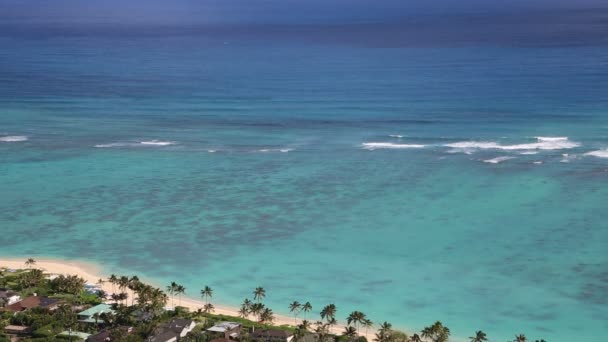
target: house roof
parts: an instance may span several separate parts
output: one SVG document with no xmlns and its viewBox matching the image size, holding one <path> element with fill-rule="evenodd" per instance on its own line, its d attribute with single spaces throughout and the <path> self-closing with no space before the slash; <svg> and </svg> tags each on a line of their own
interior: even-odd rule
<svg viewBox="0 0 608 342">
<path fill-rule="evenodd" d="M 90 318 L 91 317 L 96 313 L 100 314 L 106 312 L 114 312 L 114 310 L 112 310 L 111 305 L 105 304 L 100 304 L 90 308 L 79 313 L 78 312 L 78 316 L 85 316 Z M 82 320 L 86 322 L 87 319 Z"/>
<path fill-rule="evenodd" d="M 95 334 L 94 334 L 90 336 L 85 340 L 88 342 L 105 342 L 110 341 L 111 331 L 106 329 L 105 329 Z M 120 329 L 124 331 L 128 334 L 132 331 L 132 327 L 122 326 L 117 329 Z"/>
<path fill-rule="evenodd" d="M 254 338 L 264 338 L 268 337 L 281 338 L 288 338 L 292 336 L 293 336 L 293 334 L 287 331 L 278 329 L 259 329 L 261 330 L 256 330 L 250 335 Z"/>
<path fill-rule="evenodd" d="M 195 321 L 187 319 L 176 318 L 167 323 L 152 337 L 149 340 L 153 342 L 163 342 L 168 341 L 179 336 L 185 329 L 191 326 Z"/>
<path fill-rule="evenodd" d="M 163 342 L 168 341 L 179 336 L 179 334 L 173 331 L 168 330 L 161 333 L 153 336 L 150 340 L 152 342 Z"/>
<path fill-rule="evenodd" d="M 234 340 L 232 340 L 224 338 L 216 338 L 209 341 L 210 342 L 234 342 Z"/>
<path fill-rule="evenodd" d="M 6 307 L 6 310 L 17 312 L 25 310 L 36 307 L 41 307 L 45 308 L 51 306 L 60 302 L 60 300 L 46 297 L 38 296 L 30 296 L 18 302 L 13 304 Z"/>
<path fill-rule="evenodd" d="M 64 331 L 57 335 L 64 336 L 69 336 L 78 337 L 84 340 L 85 340 L 92 334 L 90 334 L 84 332 L 74 331 L 68 332 L 70 331 Z"/>
<path fill-rule="evenodd" d="M 232 330 L 237 328 L 241 326 L 241 324 L 233 322 L 221 322 L 206 330 L 208 331 L 215 332 L 225 332 L 228 330 Z"/>
<path fill-rule="evenodd" d="M 180 333 L 184 330 L 184 328 L 191 326 L 194 322 L 193 320 L 176 318 L 169 322 L 168 327 L 171 330 Z"/>
<path fill-rule="evenodd" d="M 20 332 L 24 332 L 29 330 L 31 328 L 27 326 L 9 325 L 4 328 L 5 331 Z"/>
<path fill-rule="evenodd" d="M 110 335 L 110 331 L 108 330 L 103 330 L 95 334 L 94 334 L 90 336 L 87 338 L 87 342 L 105 342 L 107 339 L 109 342 Z"/>
<path fill-rule="evenodd" d="M 0 298 L 9 298 L 15 296 L 19 296 L 19 294 L 18 293 L 8 289 L 4 288 L 0 288 Z"/>
</svg>

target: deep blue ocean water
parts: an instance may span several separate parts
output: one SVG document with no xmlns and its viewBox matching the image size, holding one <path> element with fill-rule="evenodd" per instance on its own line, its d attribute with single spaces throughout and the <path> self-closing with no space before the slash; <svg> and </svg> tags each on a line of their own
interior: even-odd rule
<svg viewBox="0 0 608 342">
<path fill-rule="evenodd" d="M 417 330 L 439 319 L 457 336 L 469 336 L 481 328 L 495 341 L 503 341 L 520 333 L 554 342 L 606 340 L 608 331 L 608 49 L 605 45 L 561 46 L 517 46 L 482 44 L 451 46 L 392 46 L 264 39 L 213 38 L 198 35 L 154 36 L 79 36 L 3 37 L 0 46 L 0 255 L 69 258 L 98 262 L 108 273 L 135 272 L 160 284 L 177 281 L 195 298 L 204 284 L 213 286 L 217 302 L 237 306 L 258 284 L 267 288 L 267 303 L 278 313 L 287 314 L 289 301 L 311 301 L 315 311 L 334 301 L 341 319 L 357 308 L 376 322 L 388 320 L 398 327 Z"/>
</svg>

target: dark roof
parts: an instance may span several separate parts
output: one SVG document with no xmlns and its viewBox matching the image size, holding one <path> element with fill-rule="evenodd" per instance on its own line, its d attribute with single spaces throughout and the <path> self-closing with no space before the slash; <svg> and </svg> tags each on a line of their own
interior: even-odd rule
<svg viewBox="0 0 608 342">
<path fill-rule="evenodd" d="M 60 302 L 60 300 L 46 297 L 38 296 L 31 296 L 24 299 L 19 302 L 13 304 L 6 307 L 7 310 L 15 312 L 23 311 L 31 308 L 40 307 L 45 308 L 51 306 Z"/>
<path fill-rule="evenodd" d="M 111 331 L 107 329 L 104 329 L 98 333 L 90 336 L 86 339 L 86 342 L 105 342 L 110 341 Z M 125 326 L 121 326 L 116 329 L 119 329 L 124 330 L 127 334 L 131 333 L 132 329 L 132 327 Z"/>
<path fill-rule="evenodd" d="M 251 335 L 252 338 L 265 338 L 269 337 L 278 338 L 287 338 L 293 335 L 293 334 L 288 332 L 284 330 L 274 329 L 261 329 L 259 330 L 255 330 Z"/>
<path fill-rule="evenodd" d="M 0 289 L 0 298 L 7 298 L 12 296 L 19 295 L 18 293 L 7 289 L 1 288 Z"/>
<path fill-rule="evenodd" d="M 89 342 L 105 342 L 107 339 L 109 342 L 110 332 L 109 330 L 103 330 L 98 333 L 90 336 L 89 336 L 86 341 Z"/>
<path fill-rule="evenodd" d="M 176 318 L 176 319 L 171 320 L 168 325 L 168 329 L 175 332 L 180 333 L 181 333 L 185 327 L 189 326 L 194 322 L 192 321 L 193 320 Z"/>
<path fill-rule="evenodd" d="M 182 332 L 185 328 L 191 325 L 195 321 L 187 319 L 176 318 L 167 323 L 158 330 L 156 334 L 149 339 L 149 341 L 156 342 L 162 342 L 167 341 L 173 338 L 177 338 Z"/>
<path fill-rule="evenodd" d="M 150 341 L 155 342 L 164 342 L 169 340 L 173 338 L 177 338 L 179 335 L 179 333 L 173 331 L 167 330 L 165 330 L 165 331 L 153 336 L 150 340 Z"/>
</svg>

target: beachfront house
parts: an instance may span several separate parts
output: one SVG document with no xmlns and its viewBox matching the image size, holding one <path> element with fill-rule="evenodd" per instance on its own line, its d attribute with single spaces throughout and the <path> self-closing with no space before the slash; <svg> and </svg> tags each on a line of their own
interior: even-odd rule
<svg viewBox="0 0 608 342">
<path fill-rule="evenodd" d="M 168 323 L 160 327 L 154 335 L 147 340 L 149 342 L 173 342 L 177 341 L 181 338 L 185 337 L 189 332 L 193 330 L 196 324 L 193 320 L 177 318 L 172 320 Z"/>
<path fill-rule="evenodd" d="M 250 334 L 251 340 L 258 342 L 291 342 L 293 338 L 293 333 L 284 330 L 274 329 L 259 329 L 254 331 L 254 332 Z"/>
<path fill-rule="evenodd" d="M 11 341 L 18 338 L 24 337 L 30 334 L 31 330 L 31 328 L 27 326 L 9 325 L 4 328 L 4 332 L 7 336 L 11 338 Z"/>
<path fill-rule="evenodd" d="M 19 312 L 27 310 L 33 308 L 38 308 L 36 307 L 47 309 L 53 312 L 62 302 L 61 300 L 42 296 L 38 296 L 34 295 L 12 304 L 5 307 L 5 310 L 15 312 Z"/>
<path fill-rule="evenodd" d="M 107 304 L 99 304 L 81 312 L 77 313 L 78 321 L 85 323 L 93 323 L 97 324 L 100 320 L 101 314 L 106 313 L 115 313 L 111 306 Z"/>
<path fill-rule="evenodd" d="M 223 338 L 228 339 L 236 339 L 239 337 L 242 327 L 241 323 L 229 322 L 221 322 L 206 330 L 206 331 L 213 334 L 218 335 L 223 335 Z"/>
<path fill-rule="evenodd" d="M 76 338 L 80 340 L 86 340 L 91 334 L 84 332 L 77 331 L 73 330 L 67 330 L 58 334 L 57 337 L 65 339 L 71 341 Z"/>
<path fill-rule="evenodd" d="M 8 305 L 11 305 L 22 300 L 19 294 L 15 292 L 5 288 L 0 288 L 0 308 L 2 308 Z"/>
<path fill-rule="evenodd" d="M 120 338 L 130 334 L 133 330 L 133 327 L 122 326 L 117 329 L 120 333 L 117 335 L 113 335 L 111 330 L 106 329 L 102 330 L 96 334 L 91 335 L 84 341 L 89 342 L 109 342 L 113 340 L 120 340 Z"/>
</svg>

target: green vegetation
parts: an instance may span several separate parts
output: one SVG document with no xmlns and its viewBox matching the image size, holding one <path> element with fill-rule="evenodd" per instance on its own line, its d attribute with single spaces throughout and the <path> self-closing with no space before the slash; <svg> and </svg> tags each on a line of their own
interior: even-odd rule
<svg viewBox="0 0 608 342">
<path fill-rule="evenodd" d="M 137 276 L 132 277 L 111 275 L 107 280 L 99 279 L 98 284 L 111 283 L 114 294 L 110 295 L 112 312 L 95 312 L 90 323 L 78 321 L 76 313 L 101 303 L 105 293 L 92 294 L 85 291 L 85 280 L 77 276 L 57 276 L 50 281 L 41 270 L 35 268 L 36 262 L 33 258 L 25 262 L 26 269 L 9 272 L 0 270 L 0 285 L 17 292 L 24 298 L 34 294 L 60 300 L 60 305 L 52 311 L 39 307 L 16 313 L 0 311 L 0 342 L 11 341 L 2 331 L 8 324 L 30 327 L 30 333 L 22 342 L 53 342 L 78 341 L 79 337 L 60 334 L 66 331 L 94 334 L 102 330 L 109 330 L 111 341 L 142 342 L 154 334 L 157 328 L 175 318 L 192 319 L 200 324 L 179 342 L 209 342 L 209 335 L 204 331 L 219 322 L 226 321 L 239 323 L 243 326 L 240 342 L 251 342 L 249 331 L 272 328 L 294 333 L 294 342 L 313 339 L 318 342 L 367 342 L 366 337 L 360 335 L 363 328 L 367 337 L 374 324 L 362 311 L 353 311 L 345 317 L 347 324 L 340 335 L 333 334 L 333 327 L 337 325 L 337 306 L 332 303 L 325 306 L 319 312 L 320 319 L 314 322 L 308 321 L 308 315 L 313 308 L 310 302 L 294 301 L 287 306 L 294 318 L 294 326 L 272 326 L 275 319 L 274 311 L 265 305 L 266 291 L 261 285 L 254 289 L 252 299 L 245 298 L 239 310 L 239 317 L 214 314 L 213 297 L 213 289 L 206 285 L 199 291 L 204 303 L 202 307 L 192 312 L 181 306 L 181 296 L 186 294 L 186 287 L 172 281 L 166 288 L 168 295 L 160 289 L 141 282 Z M 411 335 L 393 329 L 392 323 L 384 322 L 378 325 L 373 342 L 448 342 L 451 334 L 450 329 L 438 321 Z M 488 342 L 487 334 L 482 331 L 477 331 L 469 338 L 471 342 Z M 526 335 L 518 334 L 512 342 L 528 342 Z M 298 316 L 303 312 L 305 318 L 298 323 Z M 171 310 L 164 309 L 171 300 Z M 125 327 L 132 327 L 131 333 L 127 333 Z M 177 296 L 178 306 L 173 305 Z M 534 342 L 548 342 L 542 339 Z M 131 297 L 126 292 L 130 289 Z"/>
</svg>

